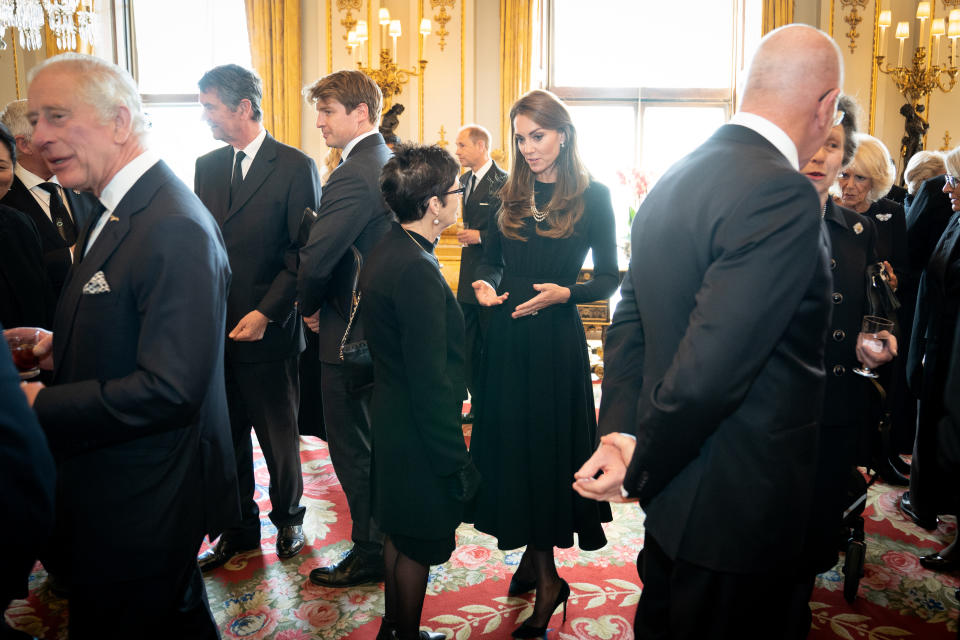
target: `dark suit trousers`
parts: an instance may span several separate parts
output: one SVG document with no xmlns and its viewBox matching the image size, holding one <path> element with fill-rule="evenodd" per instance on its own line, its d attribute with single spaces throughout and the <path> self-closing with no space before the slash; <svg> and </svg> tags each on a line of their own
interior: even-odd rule
<svg viewBox="0 0 960 640">
<path fill-rule="evenodd" d="M 260 539 L 259 509 L 254 499 L 255 489 L 252 440 L 250 430 L 252 425 L 259 441 L 270 477 L 269 493 L 271 504 L 270 519 L 277 527 L 302 524 L 306 508 L 298 505 L 304 489 L 299 452 L 299 434 L 297 420 L 297 409 L 299 401 L 298 356 L 281 360 L 256 363 L 233 362 L 228 357 L 225 363 L 226 390 L 236 461 L 241 504 L 242 521 L 225 533 L 253 544 Z"/>
<path fill-rule="evenodd" d="M 699 640 L 705 638 L 761 638 L 765 639 L 793 637 L 784 626 L 794 598 L 789 577 L 772 573 L 737 574 L 716 572 L 681 560 L 671 560 L 648 531 L 638 561 L 638 572 L 643 583 L 643 589 L 636 613 L 634 627 L 636 640 Z M 757 558 L 757 567 L 764 567 L 764 558 Z"/>
<path fill-rule="evenodd" d="M 346 390 L 340 366 L 322 362 L 321 367 L 321 383 L 324 417 L 332 465 L 346 496 L 352 520 L 351 538 L 361 551 L 372 554 L 381 554 L 383 536 L 372 517 L 371 470 L 371 429 L 369 420 L 357 403 L 350 398 Z"/>
<path fill-rule="evenodd" d="M 466 384 L 471 396 L 471 407 L 475 408 L 479 403 L 481 392 L 480 386 L 482 381 L 481 372 L 481 356 L 485 343 L 492 310 L 477 304 L 459 302 L 464 316 L 466 336 L 465 363 Z"/>
<path fill-rule="evenodd" d="M 167 574 L 131 581 L 92 585 L 73 584 L 70 600 L 69 633 L 70 640 L 127 640 L 134 637 L 145 640 L 165 640 L 172 637 L 181 640 L 218 640 L 220 636 L 210 608 L 203 580 L 195 558 L 202 538 L 197 536 L 196 548 L 185 557 L 179 567 Z"/>
</svg>

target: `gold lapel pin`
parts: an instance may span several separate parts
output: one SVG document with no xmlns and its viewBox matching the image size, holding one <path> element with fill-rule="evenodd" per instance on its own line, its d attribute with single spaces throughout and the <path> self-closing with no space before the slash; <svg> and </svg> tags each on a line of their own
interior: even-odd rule
<svg viewBox="0 0 960 640">
<path fill-rule="evenodd" d="M 119 218 L 113 215 L 112 214 L 109 218 L 109 221 L 119 221 Z"/>
</svg>

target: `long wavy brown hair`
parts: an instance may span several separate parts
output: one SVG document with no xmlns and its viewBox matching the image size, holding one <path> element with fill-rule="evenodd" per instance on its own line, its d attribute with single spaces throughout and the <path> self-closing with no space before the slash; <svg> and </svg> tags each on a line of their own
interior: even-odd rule
<svg viewBox="0 0 960 640">
<path fill-rule="evenodd" d="M 574 226 L 583 214 L 584 206 L 582 195 L 588 186 L 590 177 L 579 156 L 576 131 L 567 108 L 554 93 L 543 90 L 534 90 L 522 96 L 510 109 L 511 133 L 513 147 L 513 166 L 508 178 L 500 191 L 502 207 L 498 216 L 498 226 L 505 237 L 524 241 L 521 232 L 524 226 L 524 219 L 533 216 L 535 176 L 516 145 L 515 119 L 519 114 L 528 117 L 541 128 L 562 132 L 566 138 L 556 161 L 557 179 L 553 195 L 546 207 L 548 213 L 545 225 L 537 225 L 537 234 L 545 237 L 556 238 L 566 238 L 573 234 Z"/>
</svg>

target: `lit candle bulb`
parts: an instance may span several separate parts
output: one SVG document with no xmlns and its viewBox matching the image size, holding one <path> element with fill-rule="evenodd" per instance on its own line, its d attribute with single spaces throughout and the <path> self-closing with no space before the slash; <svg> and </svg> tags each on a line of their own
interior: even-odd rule
<svg viewBox="0 0 960 640">
<path fill-rule="evenodd" d="M 903 65 L 902 61 L 904 45 L 904 41 L 909 37 L 909 24 L 905 21 L 900 21 L 897 25 L 895 36 L 899 41 L 898 67 L 902 67 Z"/>
<path fill-rule="evenodd" d="M 929 2 L 919 2 L 917 8 L 916 17 L 920 22 L 920 28 L 918 40 L 918 46 L 923 46 L 924 42 L 925 42 L 924 35 L 925 20 L 929 18 L 931 14 Z"/>
<path fill-rule="evenodd" d="M 936 46 L 936 53 L 935 64 L 940 65 L 940 38 L 945 35 L 946 29 L 945 20 L 942 18 L 937 18 L 932 21 L 931 34 L 934 38 Z"/>
<path fill-rule="evenodd" d="M 422 18 L 420 25 L 419 32 L 421 36 L 421 43 L 425 45 L 427 36 L 431 35 L 431 21 L 427 18 Z"/>
<path fill-rule="evenodd" d="M 397 40 L 402 34 L 401 20 L 391 20 L 389 26 L 389 34 L 393 41 L 393 59 L 396 63 L 398 61 L 397 54 Z"/>
<path fill-rule="evenodd" d="M 952 10 L 949 15 L 948 26 L 948 32 L 947 34 L 951 41 L 951 60 L 950 67 L 954 69 L 957 65 L 956 56 L 956 47 L 957 39 L 960 38 L 960 10 Z"/>
<path fill-rule="evenodd" d="M 381 28 L 380 41 L 380 46 L 382 49 L 386 49 L 386 44 L 387 28 L 389 27 L 391 20 L 389 10 L 385 8 L 380 8 L 378 15 L 378 21 Z"/>
<path fill-rule="evenodd" d="M 879 16 L 878 23 L 881 30 L 880 45 L 880 51 L 879 55 L 884 56 L 886 55 L 887 47 L 885 37 L 886 29 L 890 27 L 892 23 L 892 12 L 889 10 L 882 10 Z"/>
<path fill-rule="evenodd" d="M 363 48 L 369 37 L 368 28 L 368 23 L 364 20 L 358 20 L 355 31 L 358 43 L 358 63 L 363 63 Z"/>
<path fill-rule="evenodd" d="M 357 34 L 355 30 L 352 30 L 348 32 L 347 44 L 351 51 L 351 56 L 356 63 L 356 56 L 357 48 L 359 43 L 357 38 Z"/>
</svg>

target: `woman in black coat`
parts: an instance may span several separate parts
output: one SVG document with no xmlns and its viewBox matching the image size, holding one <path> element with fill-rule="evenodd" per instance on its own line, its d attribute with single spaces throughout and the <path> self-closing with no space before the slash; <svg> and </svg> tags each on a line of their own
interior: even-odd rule
<svg viewBox="0 0 960 640">
<path fill-rule="evenodd" d="M 385 199 L 399 219 L 371 252 L 360 275 L 360 315 L 374 363 L 374 389 L 371 403 L 373 515 L 385 536 L 385 614 L 377 639 L 434 637 L 418 630 L 430 565 L 446 562 L 455 547 L 455 530 L 461 521 L 463 504 L 476 490 L 480 479 L 467 453 L 460 420 L 464 391 L 464 321 L 458 302 L 442 276 L 433 248 L 441 232 L 456 221 L 463 190 L 457 181 L 458 165 L 450 154 L 438 146 L 397 146 L 394 157 L 384 166 L 380 183 Z"/>
</svg>

